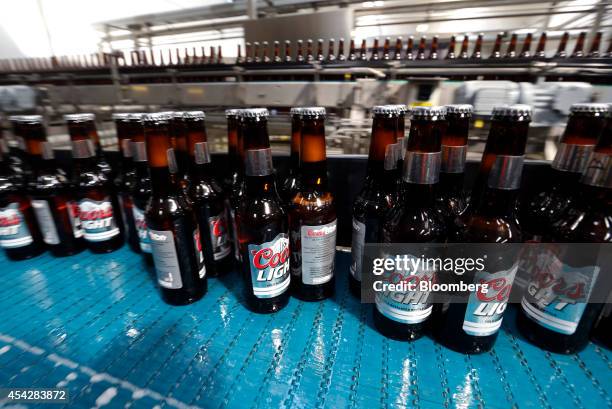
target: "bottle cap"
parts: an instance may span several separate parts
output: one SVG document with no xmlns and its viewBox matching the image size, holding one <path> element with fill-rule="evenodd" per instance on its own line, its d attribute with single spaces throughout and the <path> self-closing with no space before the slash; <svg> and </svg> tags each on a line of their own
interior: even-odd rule
<svg viewBox="0 0 612 409">
<path fill-rule="evenodd" d="M 610 109 L 609 105 L 604 103 L 576 103 L 571 105 L 570 110 L 571 113 L 593 113 L 591 114 L 607 113 Z"/>
<path fill-rule="evenodd" d="M 125 120 L 129 119 L 130 114 L 128 113 L 113 113 L 112 115 L 112 119 L 115 120 Z"/>
<path fill-rule="evenodd" d="M 266 118 L 269 116 L 269 112 L 267 108 L 252 108 L 248 109 L 245 109 L 240 111 L 239 116 L 243 117 L 244 118 L 259 118 L 263 117 Z"/>
<path fill-rule="evenodd" d="M 446 113 L 449 114 L 465 114 L 471 116 L 473 112 L 473 106 L 469 104 L 452 104 L 450 105 L 445 105 Z"/>
<path fill-rule="evenodd" d="M 240 111 L 242 111 L 242 109 L 227 109 L 226 108 L 225 113 L 226 118 L 236 118 L 240 115 Z"/>
<path fill-rule="evenodd" d="M 21 115 L 17 117 L 19 118 L 12 120 L 14 121 L 22 123 L 42 123 L 44 118 L 40 115 Z"/>
<path fill-rule="evenodd" d="M 418 106 L 416 107 L 412 107 L 410 114 L 411 119 L 416 120 L 426 120 L 435 121 L 444 120 L 446 115 L 446 109 L 442 106 L 427 107 L 425 106 Z"/>
<path fill-rule="evenodd" d="M 183 117 L 185 118 L 194 119 L 203 119 L 205 118 L 205 114 L 204 111 L 187 111 L 183 113 Z"/>
<path fill-rule="evenodd" d="M 399 106 L 397 105 L 377 105 L 372 108 L 372 111 L 373 115 L 397 115 L 400 113 Z"/>
<path fill-rule="evenodd" d="M 303 107 L 300 113 L 301 118 L 302 117 L 320 116 L 325 117 L 326 115 L 326 109 L 323 107 Z"/>
<path fill-rule="evenodd" d="M 143 117 L 144 122 L 153 123 L 168 123 L 173 117 L 173 112 L 158 112 L 156 113 L 151 113 L 147 114 Z"/>
<path fill-rule="evenodd" d="M 81 122 L 94 121 L 96 116 L 92 113 L 80 113 L 78 114 L 67 114 L 63 117 L 66 122 Z"/>
<path fill-rule="evenodd" d="M 492 115 L 493 119 L 511 118 L 520 121 L 531 121 L 532 112 L 532 108 L 528 105 L 522 104 L 515 104 L 513 105 L 506 105 L 496 106 L 493 108 Z"/>
</svg>

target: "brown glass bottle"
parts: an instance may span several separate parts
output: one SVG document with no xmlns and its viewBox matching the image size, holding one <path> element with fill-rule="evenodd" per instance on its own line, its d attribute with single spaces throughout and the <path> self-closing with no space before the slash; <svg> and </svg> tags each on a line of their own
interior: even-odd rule
<svg viewBox="0 0 612 409">
<path fill-rule="evenodd" d="M 355 297 L 360 298 L 361 292 L 362 259 L 364 243 L 379 243 L 382 239 L 381 229 L 385 214 L 396 203 L 396 178 L 397 158 L 400 154 L 400 145 L 397 140 L 397 124 L 399 116 L 398 106 L 393 105 L 372 107 L 373 120 L 366 175 L 363 185 L 353 204 L 352 213 L 352 240 L 351 251 L 352 259 L 349 271 L 349 287 L 351 292 Z"/>
<path fill-rule="evenodd" d="M 420 40 L 417 52 L 416 59 L 418 60 L 422 60 L 426 59 L 425 51 L 426 45 L 426 37 L 424 36 L 422 36 Z"/>
<path fill-rule="evenodd" d="M 445 127 L 445 111 L 443 107 L 413 107 L 411 111 L 410 135 L 404 161 L 402 192 L 396 205 L 387 214 L 381 231 L 384 243 L 417 243 L 442 242 L 447 238 L 443 219 L 435 209 L 435 197 L 441 161 L 441 142 Z M 374 312 L 374 325 L 384 335 L 393 339 L 413 340 L 421 337 L 425 332 L 432 309 L 431 293 L 418 291 L 396 292 L 388 291 L 376 293 Z M 410 281 L 431 281 L 436 279 L 423 270 L 403 279 Z"/>
<path fill-rule="evenodd" d="M 514 33 L 512 35 L 504 58 L 513 58 L 517 57 L 516 52 L 517 41 L 518 35 Z"/>
<path fill-rule="evenodd" d="M 336 59 L 338 61 L 346 61 L 347 58 L 345 54 L 344 42 L 344 38 L 340 38 L 339 40 L 338 47 L 338 51 Z"/>
<path fill-rule="evenodd" d="M 331 62 L 335 61 L 336 60 L 335 49 L 335 40 L 332 38 L 330 38 L 328 44 L 328 51 L 326 61 Z"/>
<path fill-rule="evenodd" d="M 284 46 L 284 57 L 283 61 L 288 63 L 293 61 L 292 57 L 291 46 L 291 41 L 287 40 L 286 39 Z"/>
<path fill-rule="evenodd" d="M 363 38 L 360 49 L 359 58 L 362 61 L 366 61 L 367 59 L 367 49 L 366 40 L 364 39 Z"/>
<path fill-rule="evenodd" d="M 301 112 L 300 173 L 300 191 L 295 195 L 290 213 L 291 280 L 292 294 L 302 300 L 311 301 L 332 297 L 335 287 L 334 272 L 337 220 L 334 199 L 328 188 L 324 123 L 325 119 L 325 109 L 317 107 L 303 108 Z"/>
<path fill-rule="evenodd" d="M 566 46 L 567 48 L 567 43 L 569 39 L 569 34 L 568 32 L 564 32 L 561 38 L 557 51 L 554 56 L 554 58 L 565 58 L 567 57 Z"/>
<path fill-rule="evenodd" d="M 244 61 L 242 55 L 242 51 L 241 46 L 239 43 L 237 46 L 237 56 L 235 62 L 235 64 L 242 64 Z"/>
<path fill-rule="evenodd" d="M 203 251 L 207 274 L 211 277 L 217 277 L 230 271 L 233 265 L 232 246 L 230 238 L 230 225 L 228 219 L 228 214 L 226 196 L 213 174 L 211 159 L 207 141 L 204 111 L 189 111 L 184 113 L 187 137 L 187 147 L 190 158 L 189 165 L 190 185 L 188 195 L 194 211 L 200 234 L 200 243 Z"/>
<path fill-rule="evenodd" d="M 357 55 L 355 45 L 355 40 L 353 39 L 350 40 L 349 55 L 348 59 L 349 61 L 353 61 L 357 60 Z"/>
<path fill-rule="evenodd" d="M 586 167 L 591 153 L 605 125 L 605 118 L 608 108 L 606 104 L 598 104 L 581 103 L 572 105 L 566 128 L 562 137 L 555 157 L 549 171 L 549 183 L 540 192 L 524 201 L 521 211 L 521 221 L 525 241 L 539 241 L 550 235 L 553 224 L 575 200 L 575 193 L 579 186 L 579 180 Z"/>
<path fill-rule="evenodd" d="M 438 59 L 438 36 L 434 36 L 431 43 L 429 57 L 427 57 L 431 60 L 435 60 Z"/>
<path fill-rule="evenodd" d="M 532 57 L 531 50 L 531 44 L 533 36 L 532 33 L 528 33 L 525 38 L 524 41 L 522 49 L 519 56 L 521 58 L 530 58 Z"/>
<path fill-rule="evenodd" d="M 72 204 L 71 186 L 67 177 L 56 165 L 52 148 L 48 142 L 46 133 L 41 116 L 35 115 L 21 117 L 20 121 L 25 139 L 30 162 L 33 167 L 33 173 L 28 184 L 31 205 L 37 220 L 43 240 L 54 256 L 67 256 L 79 253 L 85 248 L 85 244 L 78 216 L 74 211 Z"/>
<path fill-rule="evenodd" d="M 144 123 L 147 157 L 150 170 L 152 191 L 150 200 L 144 215 L 149 233 L 157 278 L 163 301 L 173 305 L 183 305 L 190 304 L 200 299 L 207 291 L 206 269 L 200 243 L 200 233 L 191 206 L 185 196 L 179 191 L 179 187 L 171 181 L 170 164 L 175 160 L 170 142 L 170 122 L 174 119 L 170 113 L 154 113 L 145 116 Z"/>
<path fill-rule="evenodd" d="M 586 38 L 586 32 L 581 32 L 579 35 L 572 53 L 569 58 L 579 58 L 584 57 L 584 46 Z"/>
<path fill-rule="evenodd" d="M 547 36 L 546 32 L 543 32 L 540 36 L 534 56 L 534 58 L 541 59 L 547 58 L 546 57 L 546 44 Z"/>
<path fill-rule="evenodd" d="M 390 38 L 386 36 L 385 41 L 383 47 L 382 60 L 389 60 L 391 59 L 390 54 Z"/>
<path fill-rule="evenodd" d="M 15 183 L 14 174 L 6 157 L 8 150 L 4 140 L 0 140 L 0 248 L 4 249 L 5 253 L 9 259 L 16 260 L 28 259 L 39 255 L 44 249 L 44 243 L 34 215 L 30 201 L 24 194 L 23 185 Z"/>
<path fill-rule="evenodd" d="M 396 41 L 395 46 L 393 57 L 394 60 L 401 60 L 402 58 L 402 47 L 403 49 L 402 41 L 402 37 L 397 37 Z"/>
<path fill-rule="evenodd" d="M 262 62 L 264 63 L 268 63 L 271 61 L 269 57 L 269 45 L 267 41 L 265 41 L 262 43 L 263 53 Z"/>
<path fill-rule="evenodd" d="M 274 47 L 273 62 L 277 63 L 282 61 L 280 55 L 280 44 L 278 41 L 274 41 Z"/>
<path fill-rule="evenodd" d="M 132 156 L 135 170 L 134 179 L 134 183 L 131 192 L 130 191 L 133 204 L 132 210 L 139 241 L 139 246 L 144 260 L 149 266 L 153 265 L 152 249 L 145 214 L 146 209 L 151 196 L 151 182 L 146 147 L 143 122 L 145 114 L 139 113 L 131 113 L 128 117 L 132 132 L 131 135 L 131 142 Z"/>
<path fill-rule="evenodd" d="M 453 233 L 454 220 L 465 212 L 469 198 L 464 186 L 466 157 L 468 148 L 468 137 L 473 109 L 472 105 L 463 104 L 459 105 L 445 105 L 447 124 L 447 129 L 442 139 L 441 153 L 442 157 L 440 173 L 439 193 L 436 197 L 437 209 L 445 220 L 449 236 Z"/>
<path fill-rule="evenodd" d="M 245 45 L 245 61 L 246 63 L 250 63 L 253 62 L 252 53 L 252 45 L 250 42 L 246 42 Z M 202 57 L 204 58 L 204 53 Z"/>
<path fill-rule="evenodd" d="M 377 61 L 380 59 L 379 50 L 379 43 L 378 38 L 375 38 L 373 44 L 372 51 L 370 57 L 370 61 Z"/>
<path fill-rule="evenodd" d="M 306 54 L 306 60 L 307 62 L 311 62 L 315 59 L 313 55 L 313 43 L 312 39 L 308 39 L 307 41 Z"/>
<path fill-rule="evenodd" d="M 456 58 L 455 51 L 456 43 L 456 39 L 454 35 L 450 37 L 448 49 L 445 58 L 447 60 L 452 60 Z"/>
<path fill-rule="evenodd" d="M 300 114 L 303 108 L 297 107 L 293 107 L 290 112 L 291 120 L 291 143 L 289 165 L 289 171 L 282 183 L 281 188 L 281 197 L 287 210 L 292 206 L 294 196 L 300 191 L 300 177 L 299 170 L 300 162 L 299 157 L 300 153 L 301 131 L 301 118 Z"/>
<path fill-rule="evenodd" d="M 501 48 L 503 36 L 505 34 L 501 33 L 498 33 L 494 44 L 493 50 L 489 58 L 496 59 L 500 58 L 502 57 L 501 52 Z"/>
<path fill-rule="evenodd" d="M 289 270 L 289 230 L 287 216 L 283 208 L 281 200 L 277 192 L 267 126 L 268 111 L 264 108 L 246 109 L 240 112 L 244 142 L 245 170 L 245 194 L 239 205 L 236 213 L 244 282 L 244 288 L 247 305 L 251 310 L 262 313 L 276 312 L 285 307 L 288 302 L 291 277 Z"/>
<path fill-rule="evenodd" d="M 176 162 L 172 164 L 170 169 L 174 183 L 179 187 L 181 191 L 186 193 L 189 188 L 189 176 L 187 171 L 189 166 L 189 156 L 187 150 L 187 144 L 186 127 L 183 114 L 183 111 L 174 111 L 172 114 L 172 119 L 170 123 L 170 129 L 171 135 L 170 140 Z"/>
<path fill-rule="evenodd" d="M 11 172 L 11 179 L 13 184 L 20 187 L 25 186 L 26 181 L 31 175 L 32 171 L 26 152 L 25 140 L 23 136 L 22 128 L 20 119 L 22 115 L 15 115 L 8 117 L 11 125 L 13 137 L 15 143 L 11 146 L 7 143 L 8 146 L 5 160 Z"/>
<path fill-rule="evenodd" d="M 92 137 L 93 114 L 72 114 L 63 116 L 67 124 L 72 143 L 73 167 L 73 175 L 79 212 L 79 216 L 85 239 L 90 250 L 97 253 L 111 252 L 121 247 L 124 241 L 123 226 L 121 216 L 121 210 L 112 181 L 99 164 L 94 147 L 94 141 Z"/>
<path fill-rule="evenodd" d="M 596 245 L 596 243 L 612 243 L 612 121 L 608 120 L 606 128 L 601 134 L 575 192 L 576 200 L 568 207 L 554 224 L 549 238 L 554 242 L 565 243 L 591 243 L 592 246 L 581 247 L 578 251 L 570 246 L 567 250 L 560 250 L 555 261 L 561 266 L 557 270 L 543 272 L 546 276 L 538 274 L 528 283 L 517 319 L 518 329 L 527 339 L 540 347 L 553 352 L 570 354 L 578 352 L 586 347 L 591 330 L 602 309 L 606 294 L 602 294 L 602 290 L 609 291 L 605 286 L 610 282 L 603 277 L 608 266 L 597 266 L 598 252 L 607 250 Z M 597 292 L 601 298 L 592 300 L 592 295 Z M 567 302 L 570 290 L 573 302 Z M 606 330 L 609 334 L 609 326 Z"/>
<path fill-rule="evenodd" d="M 481 59 L 482 57 L 482 49 L 483 35 L 484 34 L 480 33 L 477 38 L 475 46 L 473 52 L 471 56 L 472 59 Z"/>
<path fill-rule="evenodd" d="M 589 52 L 587 56 L 591 58 L 595 58 L 600 56 L 600 45 L 602 37 L 602 32 L 597 32 L 593 38 Z"/>
<path fill-rule="evenodd" d="M 296 61 L 299 62 L 304 62 L 305 60 L 303 53 L 303 42 L 302 40 L 298 40 L 297 43 L 297 52 Z"/>
<path fill-rule="evenodd" d="M 465 243 L 520 243 L 522 239 L 520 227 L 515 212 L 520 185 L 529 123 L 531 119 L 531 108 L 526 105 L 495 106 L 492 115 L 492 121 L 479 172 L 472 193 L 470 206 L 461 218 L 461 228 L 456 233 L 454 240 Z M 482 353 L 491 350 L 497 338 L 518 265 L 516 252 L 512 246 L 498 247 L 494 254 L 488 251 L 485 271 L 467 272 L 463 275 L 448 274 L 444 276 L 444 281 L 460 280 L 467 284 L 488 283 L 490 292 L 484 293 L 480 290 L 460 295 L 461 299 L 437 308 L 434 331 L 437 341 L 454 350 L 463 353 Z"/>
<path fill-rule="evenodd" d="M 234 260 L 240 263 L 241 259 L 236 220 L 236 213 L 239 205 L 244 198 L 245 190 L 244 167 L 244 145 L 242 127 L 241 109 L 230 109 L 226 111 L 226 115 L 228 130 L 228 137 L 230 149 L 229 153 L 232 176 L 230 183 L 226 189 L 229 197 L 229 213 L 234 251 Z M 235 148 L 231 147 L 233 146 L 235 140 Z"/>
<path fill-rule="evenodd" d="M 260 55 L 260 43 L 256 41 L 253 44 L 254 51 L 253 56 L 253 62 L 255 63 L 259 63 L 262 61 Z"/>
<path fill-rule="evenodd" d="M 107 160 L 104 151 L 101 146 L 99 135 L 95 123 L 95 115 L 90 113 L 86 113 L 82 114 L 74 114 L 79 117 L 79 126 L 88 136 L 93 143 L 96 160 L 98 168 L 106 175 L 109 180 L 114 181 L 116 175 Z M 69 119 L 72 115 L 65 115 L 64 118 L 68 124 L 69 132 L 70 130 L 71 120 Z"/>
<path fill-rule="evenodd" d="M 122 217 L 124 224 L 124 231 L 126 241 L 132 250 L 136 252 L 140 252 L 139 238 L 137 233 L 133 215 L 133 204 L 131 196 L 131 191 L 133 187 L 135 175 L 134 164 L 132 158 L 131 140 L 132 128 L 132 124 L 129 120 L 129 114 L 123 113 L 115 113 L 112 117 L 115 123 L 117 139 L 122 158 L 117 176 L 114 181 L 118 197 L 122 211 Z"/>
<path fill-rule="evenodd" d="M 468 59 L 469 57 L 468 53 L 469 37 L 466 35 L 464 35 L 464 37 L 462 41 L 461 47 L 459 55 L 459 59 Z"/>
</svg>

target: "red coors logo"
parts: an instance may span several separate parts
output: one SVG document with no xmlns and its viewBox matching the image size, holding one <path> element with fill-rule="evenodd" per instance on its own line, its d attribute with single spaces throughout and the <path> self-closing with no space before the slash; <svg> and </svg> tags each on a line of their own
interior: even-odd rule
<svg viewBox="0 0 612 409">
<path fill-rule="evenodd" d="M 477 296 L 480 302 L 489 302 L 494 301 L 499 302 L 506 301 L 509 297 L 512 286 L 512 281 L 508 282 L 507 278 L 497 278 L 490 280 L 480 280 L 480 284 L 484 285 L 485 283 L 487 286 L 487 292 L 478 291 Z"/>
<path fill-rule="evenodd" d="M 97 220 L 101 219 L 112 218 L 113 214 L 112 207 L 105 209 L 98 209 L 85 211 L 81 209 L 79 215 L 80 219 L 84 221 L 89 220 Z"/>
<path fill-rule="evenodd" d="M 288 260 L 289 256 L 289 249 L 290 248 L 286 247 L 279 252 L 274 253 L 273 249 L 269 247 L 268 248 L 264 248 L 257 251 L 252 251 L 253 257 L 253 263 L 256 268 L 260 270 L 266 269 L 268 266 L 273 268 L 283 264 Z"/>
</svg>

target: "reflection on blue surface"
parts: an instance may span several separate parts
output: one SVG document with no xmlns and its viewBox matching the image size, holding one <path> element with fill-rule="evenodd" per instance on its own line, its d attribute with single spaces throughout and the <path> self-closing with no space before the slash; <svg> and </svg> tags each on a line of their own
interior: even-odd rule
<svg viewBox="0 0 612 409">
<path fill-rule="evenodd" d="M 514 329 L 511 309 L 493 352 L 470 357 L 450 351 L 426 338 L 410 343 L 388 340 L 373 330 L 370 305 L 362 305 L 349 294 L 346 283 L 350 255 L 337 255 L 337 295 L 326 302 L 307 303 L 292 299 L 286 309 L 270 316 L 251 313 L 242 305 L 241 282 L 236 273 L 224 279 L 210 279 L 208 294 L 194 306 L 172 307 L 163 304 L 140 257 L 125 248 L 108 255 L 83 254 L 59 260 L 46 255 L 24 262 L 10 262 L 2 258 L 0 301 L 0 387 L 63 387 L 69 390 L 72 407 L 119 407 L 294 408 L 352 407 L 489 408 L 612 408 L 611 360 L 609 351 L 591 344 L 583 353 L 567 356 L 546 353 L 522 340 Z"/>
</svg>

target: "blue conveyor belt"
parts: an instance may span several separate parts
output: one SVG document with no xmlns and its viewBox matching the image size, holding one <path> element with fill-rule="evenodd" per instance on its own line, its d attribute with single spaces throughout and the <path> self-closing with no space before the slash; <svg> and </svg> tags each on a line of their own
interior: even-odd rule
<svg viewBox="0 0 612 409">
<path fill-rule="evenodd" d="M 122 407 L 145 408 L 159 407 L 248 408 L 364 408 L 387 407 L 434 408 L 612 408 L 611 352 L 592 343 L 581 353 L 568 356 L 547 353 L 523 340 L 514 328 L 514 311 L 510 309 L 493 352 L 471 356 L 453 352 L 426 338 L 411 343 L 388 340 L 373 329 L 370 305 L 363 305 L 351 296 L 346 285 L 350 255 L 340 252 L 337 257 L 337 294 L 332 300 L 310 303 L 292 299 L 287 307 L 277 314 L 261 315 L 249 312 L 242 303 L 242 284 L 236 272 L 223 279 L 209 279 L 209 291 L 201 301 L 186 307 L 171 307 L 163 303 L 141 258 L 126 247 L 105 256 L 86 253 L 60 260 L 47 254 L 24 262 L 10 262 L 0 255 L 0 387 L 63 387 L 69 389 L 72 407 Z"/>
</svg>

